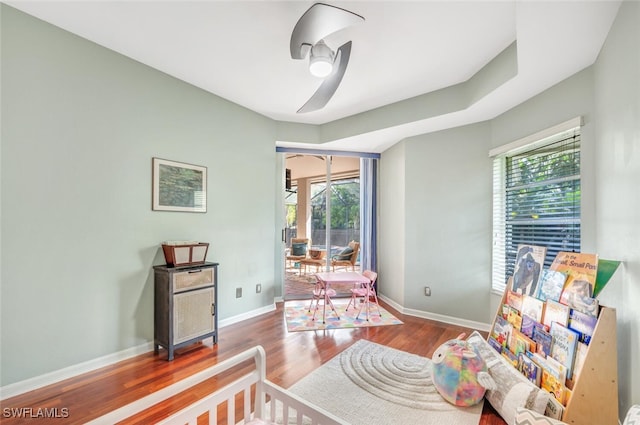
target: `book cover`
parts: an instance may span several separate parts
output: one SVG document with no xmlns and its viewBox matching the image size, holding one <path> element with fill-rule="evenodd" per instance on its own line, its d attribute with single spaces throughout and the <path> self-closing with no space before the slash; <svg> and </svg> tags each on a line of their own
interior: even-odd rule
<svg viewBox="0 0 640 425">
<path fill-rule="evenodd" d="M 554 419 L 561 420 L 564 412 L 564 406 L 554 397 L 550 397 L 546 406 L 544 415 Z"/>
<path fill-rule="evenodd" d="M 584 343 L 587 345 L 589 344 L 594 331 L 595 327 L 597 323 L 597 317 L 585 313 L 575 309 L 570 310 L 570 315 L 568 325 L 569 328 L 579 333 L 579 341 Z"/>
<path fill-rule="evenodd" d="M 507 319 L 508 314 L 511 308 L 508 304 L 502 304 L 500 312 L 500 315 L 505 319 Z"/>
<path fill-rule="evenodd" d="M 504 347 L 502 352 L 501 355 L 508 360 L 511 365 L 515 368 L 517 368 L 518 364 L 518 357 L 513 354 L 508 348 Z"/>
<path fill-rule="evenodd" d="M 533 334 L 533 330 L 536 323 L 540 323 L 539 322 L 529 316 L 523 314 L 522 319 L 521 328 L 521 332 L 528 337 L 531 338 Z"/>
<path fill-rule="evenodd" d="M 566 378 L 566 368 L 554 359 L 548 356 L 545 360 L 545 364 L 541 366 L 542 368 L 541 382 L 540 387 L 545 390 L 553 394 L 557 401 L 558 401 L 565 406 L 566 392 L 565 382 Z"/>
<path fill-rule="evenodd" d="M 538 293 L 536 295 L 537 298 L 544 302 L 548 299 L 552 299 L 554 301 L 559 301 L 567 277 L 566 273 L 548 269 L 544 269 L 541 276 Z"/>
<path fill-rule="evenodd" d="M 570 309 L 567 305 L 548 299 L 545 302 L 545 308 L 542 323 L 550 328 L 552 323 L 553 322 L 557 322 L 564 326 L 567 326 L 569 317 Z"/>
<path fill-rule="evenodd" d="M 499 316 L 496 319 L 493 330 L 491 336 L 496 339 L 499 344 L 503 347 L 507 346 L 511 333 L 512 329 L 512 325 L 505 319 Z"/>
<path fill-rule="evenodd" d="M 572 378 L 575 383 L 579 377 L 587 355 L 588 346 L 585 343 L 579 342 L 576 350 L 576 354 L 574 363 L 573 374 Z"/>
<path fill-rule="evenodd" d="M 522 310 L 522 295 L 517 293 L 510 290 L 508 290 L 506 294 L 506 304 L 512 307 L 518 311 Z"/>
<path fill-rule="evenodd" d="M 512 330 L 511 338 L 509 342 L 509 349 L 517 358 L 521 354 L 525 353 L 526 351 L 530 351 L 530 345 L 528 341 L 528 338 L 519 331 L 515 329 Z"/>
<path fill-rule="evenodd" d="M 522 315 L 526 315 L 531 317 L 540 322 L 542 321 L 544 306 L 544 302 L 533 296 L 525 295 L 523 298 L 522 307 L 521 311 Z"/>
<path fill-rule="evenodd" d="M 538 328 L 547 332 L 549 331 L 549 326 L 546 325 L 540 322 L 534 322 L 533 325 L 534 329 L 537 328 Z"/>
<path fill-rule="evenodd" d="M 598 299 L 594 298 L 586 297 L 570 297 L 567 302 L 570 308 L 575 309 L 592 316 L 597 317 L 599 313 L 599 303 Z"/>
<path fill-rule="evenodd" d="M 501 344 L 492 336 L 489 336 L 488 338 L 488 342 L 490 346 L 494 348 L 498 353 L 501 353 L 503 348 Z"/>
<path fill-rule="evenodd" d="M 518 247 L 515 262 L 512 291 L 521 294 L 534 296 L 538 291 L 538 286 L 545 259 L 547 248 L 533 245 L 520 244 Z"/>
<path fill-rule="evenodd" d="M 512 307 L 511 306 L 507 316 L 507 321 L 512 324 L 513 328 L 519 330 L 520 330 L 522 322 L 522 318 L 519 314 L 519 311 Z"/>
<path fill-rule="evenodd" d="M 541 374 L 541 370 L 540 366 L 536 364 L 533 360 L 526 355 L 526 353 L 524 353 L 519 356 L 519 368 L 521 372 L 526 378 L 537 386 L 540 386 Z"/>
<path fill-rule="evenodd" d="M 550 372 L 557 379 L 564 384 L 567 377 L 567 370 L 565 366 L 561 363 L 552 357 L 547 357 L 545 360 L 545 366 Z"/>
<path fill-rule="evenodd" d="M 566 378 L 571 379 L 578 341 L 579 337 L 578 333 L 554 321 L 551 326 L 550 333 L 553 338 L 553 341 L 551 349 L 551 358 L 556 360 L 566 368 Z"/>
<path fill-rule="evenodd" d="M 539 327 L 534 327 L 532 339 L 536 344 L 536 353 L 540 354 L 544 357 L 550 355 L 553 340 L 552 335 L 548 332 Z"/>
<path fill-rule="evenodd" d="M 559 302 L 568 306 L 571 298 L 580 297 L 585 297 L 592 298 L 597 275 L 598 261 L 598 255 L 586 253 L 559 252 L 551 265 L 549 269 L 566 273 L 567 277 Z"/>
</svg>

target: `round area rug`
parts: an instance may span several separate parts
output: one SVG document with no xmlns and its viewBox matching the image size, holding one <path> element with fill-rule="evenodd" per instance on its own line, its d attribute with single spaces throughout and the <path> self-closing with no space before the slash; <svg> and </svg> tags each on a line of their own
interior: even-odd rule
<svg viewBox="0 0 640 425">
<path fill-rule="evenodd" d="M 391 402 L 416 409 L 429 410 L 452 410 L 452 405 L 445 401 L 436 390 L 431 378 L 431 359 L 396 350 L 391 350 L 387 347 L 375 344 L 355 344 L 352 349 L 344 351 L 340 356 L 340 362 L 344 372 L 352 382 L 364 390 L 376 396 Z"/>
<path fill-rule="evenodd" d="M 289 388 L 292 393 L 326 410 L 352 425 L 386 425 L 409 424 L 432 425 L 478 425 L 482 412 L 483 403 L 468 407 L 458 407 L 450 404 L 438 394 L 431 380 L 430 368 L 431 360 L 427 358 L 388 347 L 361 339 Z"/>
</svg>

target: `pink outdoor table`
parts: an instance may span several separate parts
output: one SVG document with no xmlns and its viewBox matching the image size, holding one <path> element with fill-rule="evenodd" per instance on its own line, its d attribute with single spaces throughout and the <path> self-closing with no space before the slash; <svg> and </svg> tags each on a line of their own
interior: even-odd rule
<svg viewBox="0 0 640 425">
<path fill-rule="evenodd" d="M 314 274 L 321 285 L 324 293 L 323 318 L 323 323 L 325 323 L 326 304 L 328 303 L 333 307 L 329 294 L 329 289 L 331 284 L 344 283 L 356 283 L 361 284 L 369 282 L 369 279 L 361 274 L 356 272 L 322 272 Z M 317 310 L 317 303 L 316 308 Z"/>
</svg>

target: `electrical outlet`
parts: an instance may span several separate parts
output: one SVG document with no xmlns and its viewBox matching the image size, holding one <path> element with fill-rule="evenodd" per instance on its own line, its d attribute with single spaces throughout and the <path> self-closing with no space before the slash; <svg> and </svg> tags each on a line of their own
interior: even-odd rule
<svg viewBox="0 0 640 425">
<path fill-rule="evenodd" d="M 256 293 L 261 293 L 262 288 L 261 284 L 256 284 Z"/>
<path fill-rule="evenodd" d="M 236 288 L 236 298 L 238 298 L 242 297 L 242 288 L 240 287 L 241 288 Z"/>
<path fill-rule="evenodd" d="M 427 296 L 431 296 L 431 288 L 429 286 L 425 286 L 424 291 L 424 295 Z"/>
</svg>

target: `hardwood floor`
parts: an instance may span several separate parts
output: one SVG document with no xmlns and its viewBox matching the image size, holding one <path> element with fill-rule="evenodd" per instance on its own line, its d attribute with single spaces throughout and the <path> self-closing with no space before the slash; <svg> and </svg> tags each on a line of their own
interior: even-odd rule
<svg viewBox="0 0 640 425">
<path fill-rule="evenodd" d="M 159 355 L 148 353 L 27 393 L 2 401 L 2 424 L 8 425 L 34 423 L 80 424 L 173 383 L 255 345 L 262 345 L 267 352 L 267 374 L 271 381 L 287 388 L 347 348 L 359 339 L 365 339 L 394 348 L 430 358 L 437 347 L 445 341 L 456 337 L 462 332 L 471 333 L 470 329 L 400 314 L 384 303 L 384 307 L 403 321 L 405 325 L 310 332 L 287 332 L 283 316 L 283 304 L 278 302 L 276 311 L 220 329 L 219 343 L 215 345 L 209 340 L 178 351 L 174 361 L 166 362 L 166 351 L 161 350 Z M 201 384 L 193 390 L 181 394 L 138 415 L 127 423 L 150 424 L 232 380 L 239 372 L 235 372 Z M 486 401 L 480 425 L 506 425 Z M 38 415 L 38 408 L 57 413 L 58 418 L 16 418 L 17 411 L 30 416 Z"/>
</svg>

